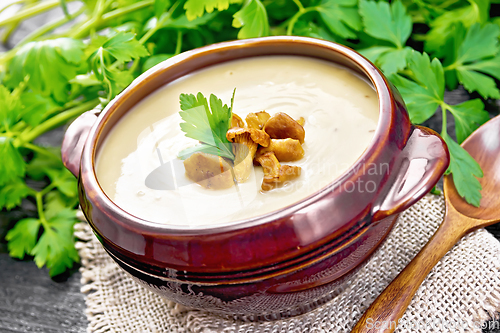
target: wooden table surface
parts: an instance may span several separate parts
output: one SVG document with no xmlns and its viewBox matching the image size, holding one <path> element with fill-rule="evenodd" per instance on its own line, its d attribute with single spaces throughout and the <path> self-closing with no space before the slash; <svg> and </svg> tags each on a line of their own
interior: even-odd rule
<svg viewBox="0 0 500 333">
<path fill-rule="evenodd" d="M 50 279 L 46 269 L 38 269 L 34 262 L 30 260 L 21 261 L 10 258 L 7 253 L 7 248 L 4 238 L 8 228 L 15 221 L 25 216 L 26 212 L 0 212 L 0 333 L 26 332 L 61 333 L 86 332 L 88 322 L 85 313 L 86 308 L 83 294 L 79 292 L 81 285 L 80 281 L 81 275 L 76 267 L 70 272 L 54 279 Z M 63 128 L 50 133 L 39 139 L 37 143 L 44 144 L 59 145 L 62 139 Z M 454 104 L 459 103 L 470 98 L 470 97 L 462 88 L 446 94 L 447 103 Z M 439 116 L 435 116 L 425 124 L 439 132 L 441 127 L 441 120 Z M 486 228 L 500 240 L 500 224 Z M 495 104 L 490 104 L 486 107 L 493 115 L 499 113 L 499 106 Z M 36 21 L 32 21 L 24 30 L 29 30 L 31 26 L 40 25 Z M 35 210 L 28 203 L 25 207 L 28 214 Z M 484 330 L 483 333 L 500 333 L 500 329 L 494 330 Z M 24 32 L 19 32 L 19 37 L 14 36 L 14 42 L 22 36 Z M 450 132 L 453 133 L 453 124 L 449 124 Z M 0 52 L 3 48 L 0 44 Z"/>
</svg>

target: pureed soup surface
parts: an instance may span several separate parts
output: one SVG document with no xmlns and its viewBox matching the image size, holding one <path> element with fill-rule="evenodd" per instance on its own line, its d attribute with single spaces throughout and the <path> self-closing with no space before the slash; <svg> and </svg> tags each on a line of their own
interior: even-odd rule
<svg viewBox="0 0 500 333">
<path fill-rule="evenodd" d="M 379 115 L 378 98 L 372 86 L 349 70 L 322 60 L 296 56 L 265 56 L 227 62 L 201 70 L 161 87 L 134 107 L 119 121 L 108 135 L 98 153 L 96 167 L 97 178 L 105 193 L 122 209 L 135 216 L 153 222 L 190 226 L 221 224 L 262 215 L 290 205 L 312 194 L 335 180 L 357 160 L 368 146 L 375 132 Z M 182 172 L 176 175 L 176 184 L 185 184 L 169 191 L 147 188 L 145 180 L 147 176 L 162 165 L 176 159 L 182 149 L 196 145 L 197 141 L 186 137 L 179 127 L 181 123 L 179 97 L 181 93 L 203 93 L 207 99 L 212 92 L 229 106 L 234 87 L 236 91 L 233 111 L 243 119 L 251 112 L 266 111 L 272 116 L 278 112 L 286 113 L 295 119 L 305 117 L 304 157 L 300 161 L 281 163 L 300 166 L 302 170 L 301 176 L 284 186 L 265 192 L 261 190 L 263 172 L 261 167 L 255 167 L 250 178 L 245 182 L 224 190 L 209 190 L 189 181 Z"/>
</svg>

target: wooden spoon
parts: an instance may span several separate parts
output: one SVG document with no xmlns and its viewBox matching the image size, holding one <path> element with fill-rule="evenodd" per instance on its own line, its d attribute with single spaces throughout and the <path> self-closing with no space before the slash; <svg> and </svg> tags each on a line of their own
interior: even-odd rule
<svg viewBox="0 0 500 333">
<path fill-rule="evenodd" d="M 482 198 L 480 207 L 475 207 L 465 202 L 458 194 L 453 183 L 451 176 L 444 176 L 444 189 L 446 204 L 446 212 L 443 223 L 425 246 L 408 265 L 388 286 L 371 305 L 358 322 L 351 332 L 393 332 L 397 326 L 397 322 L 403 315 L 414 295 L 425 278 L 442 257 L 466 234 L 479 228 L 500 222 L 500 115 L 481 126 L 461 146 L 470 153 L 482 168 L 484 175 L 480 180 L 482 187 Z"/>
</svg>

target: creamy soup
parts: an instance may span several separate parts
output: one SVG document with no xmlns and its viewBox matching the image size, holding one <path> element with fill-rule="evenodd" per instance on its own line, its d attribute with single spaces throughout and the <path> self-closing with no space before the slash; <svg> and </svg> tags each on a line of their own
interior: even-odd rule
<svg viewBox="0 0 500 333">
<path fill-rule="evenodd" d="M 329 184 L 347 170 L 360 156 L 368 146 L 374 134 L 379 118 L 377 95 L 372 86 L 351 71 L 324 61 L 306 57 L 288 56 L 267 56 L 228 62 L 198 71 L 168 84 L 154 92 L 134 107 L 119 121 L 108 135 L 98 153 L 96 171 L 99 183 L 106 194 L 121 208 L 131 214 L 143 219 L 159 223 L 192 226 L 224 224 L 265 214 L 290 205 L 312 194 Z M 179 97 L 181 93 L 202 93 L 207 97 L 212 93 L 229 105 L 234 87 L 236 91 L 233 111 L 244 119 L 248 113 L 264 110 L 272 115 L 278 112 L 286 113 L 295 119 L 305 117 L 305 155 L 301 160 L 282 164 L 301 166 L 302 175 L 286 185 L 267 192 L 261 191 L 263 172 L 261 167 L 255 167 L 249 180 L 225 190 L 209 190 L 189 181 L 185 176 L 177 156 L 182 149 L 198 144 L 195 140 L 186 137 L 180 128 Z M 147 184 L 146 179 L 154 172 L 162 172 L 170 185 L 165 187 L 157 182 Z"/>
</svg>

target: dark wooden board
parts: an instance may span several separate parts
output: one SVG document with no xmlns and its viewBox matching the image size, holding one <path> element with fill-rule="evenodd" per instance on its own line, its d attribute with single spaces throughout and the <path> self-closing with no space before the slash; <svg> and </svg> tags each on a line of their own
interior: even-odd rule
<svg viewBox="0 0 500 333">
<path fill-rule="evenodd" d="M 55 281 L 50 278 L 46 269 L 39 270 L 33 262 L 14 260 L 4 253 L 0 253 L 0 333 L 17 332 L 78 333 L 86 332 L 87 322 L 85 311 L 84 295 L 80 291 L 80 272 L 75 272 L 66 281 L 60 282 Z"/>
</svg>

